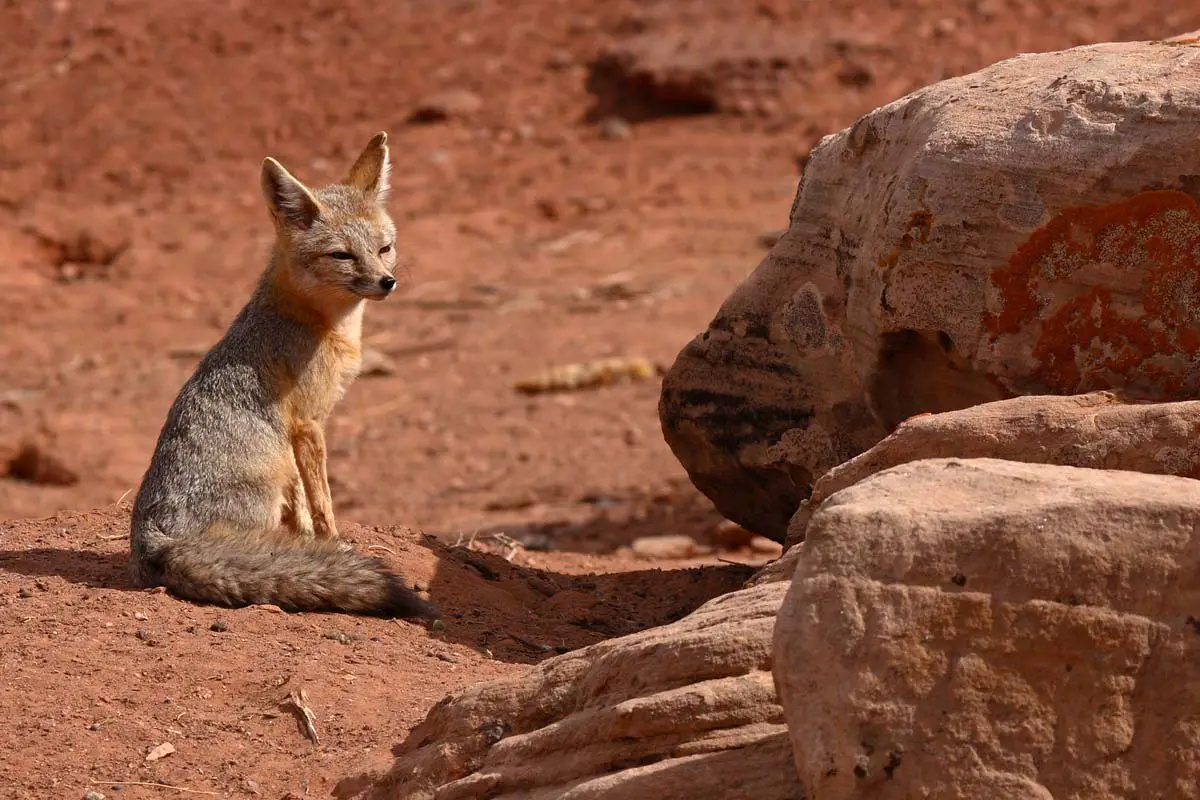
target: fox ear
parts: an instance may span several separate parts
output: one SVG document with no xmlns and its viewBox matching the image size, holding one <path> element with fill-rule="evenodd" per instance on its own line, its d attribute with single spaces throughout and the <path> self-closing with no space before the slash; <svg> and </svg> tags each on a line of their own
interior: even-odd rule
<svg viewBox="0 0 1200 800">
<path fill-rule="evenodd" d="M 379 132 L 370 141 L 365 149 L 351 168 L 344 182 L 362 191 L 381 205 L 386 201 L 389 186 L 390 168 L 390 160 L 386 132 Z"/>
<path fill-rule="evenodd" d="M 320 206 L 309 190 L 273 158 L 267 157 L 262 164 L 261 181 L 262 192 L 274 217 L 290 225 L 306 229 L 311 226 L 319 214 Z"/>
</svg>

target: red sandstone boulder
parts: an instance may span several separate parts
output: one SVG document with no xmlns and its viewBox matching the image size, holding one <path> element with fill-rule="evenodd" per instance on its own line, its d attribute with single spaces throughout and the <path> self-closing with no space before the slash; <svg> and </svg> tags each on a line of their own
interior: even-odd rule
<svg viewBox="0 0 1200 800">
<path fill-rule="evenodd" d="M 1195 689 L 1200 643 L 1195 586 L 1200 569 L 1200 482 L 1178 477 L 984 459 L 932 459 L 893 466 L 831 496 L 813 516 L 795 575 L 776 623 L 774 675 L 806 795 L 824 800 L 935 798 L 1192 798 L 1200 785 L 1200 705 Z"/>
<path fill-rule="evenodd" d="M 913 414 L 954 410 L 1015 395 L 1080 393 L 1112 388 L 1143 399 L 1186 399 L 1200 392 L 1200 164 L 1200 48 L 1185 41 L 1105 44 L 1013 58 L 970 75 L 940 82 L 875 111 L 816 147 L 793 206 L 789 228 L 753 274 L 727 299 L 706 331 L 686 346 L 665 378 L 659 414 L 666 439 L 697 485 L 727 517 L 755 532 L 782 542 L 792 515 L 820 474 L 868 448 Z"/>
</svg>

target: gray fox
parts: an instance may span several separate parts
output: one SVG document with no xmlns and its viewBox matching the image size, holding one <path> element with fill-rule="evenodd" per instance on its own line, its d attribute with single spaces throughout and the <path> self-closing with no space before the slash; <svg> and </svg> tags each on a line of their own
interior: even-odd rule
<svg viewBox="0 0 1200 800">
<path fill-rule="evenodd" d="M 205 355 L 171 406 L 132 511 L 130 575 L 139 586 L 159 586 L 184 599 L 235 607 L 250 604 L 274 604 L 287 610 L 326 610 L 385 616 L 436 618 L 438 612 L 378 560 L 360 554 L 338 539 L 327 476 L 324 422 L 361 366 L 361 324 L 366 300 L 384 300 L 396 287 L 395 225 L 385 209 L 390 167 L 386 132 L 374 136 L 341 183 L 311 191 L 271 157 L 262 162 L 261 187 L 274 222 L 276 241 L 255 291 L 222 339 Z"/>
</svg>

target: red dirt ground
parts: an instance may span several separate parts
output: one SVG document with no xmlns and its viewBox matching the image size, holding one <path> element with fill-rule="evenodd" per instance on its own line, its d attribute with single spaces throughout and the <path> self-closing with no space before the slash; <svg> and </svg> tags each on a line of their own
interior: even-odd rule
<svg viewBox="0 0 1200 800">
<path fill-rule="evenodd" d="M 748 570 L 718 559 L 760 563 L 769 556 L 745 550 L 649 562 L 629 550 L 637 536 L 683 533 L 703 541 L 719 518 L 690 486 L 658 434 L 656 381 L 553 395 L 522 396 L 512 384 L 552 365 L 637 354 L 666 366 L 762 255 L 761 235 L 784 225 L 802 161 L 818 138 L 916 87 L 1017 54 L 1103 40 L 1159 38 L 1200 27 L 1200 6 L 1174 2 L 1003 0 L 572 2 L 558 0 L 158 2 L 154 0 L 9 0 L 0 10 L 0 69 L 0 468 L 30 442 L 80 477 L 67 486 L 0 478 L 0 573 L 0 795 L 8 798 L 185 796 L 132 781 L 169 783 L 226 797 L 328 797 L 337 779 L 380 761 L 439 697 L 461 685 L 510 673 L 557 651 L 671 620 L 742 581 Z M 170 401 L 196 361 L 232 318 L 260 270 L 270 230 L 256 183 L 260 159 L 271 154 L 311 184 L 336 179 L 374 131 L 389 130 L 395 164 L 392 205 L 415 280 L 410 292 L 369 309 L 366 336 L 382 367 L 354 385 L 329 426 L 333 495 L 344 533 L 425 584 L 449 621 L 439 632 L 400 622 L 199 607 L 129 588 L 123 574 L 128 507 Z M 752 112 L 653 117 L 623 130 L 591 121 L 603 104 L 589 91 L 588 62 L 609 44 L 637 37 L 682 37 L 743 54 L 765 27 L 796 39 L 797 63 L 769 79 L 733 78 L 725 90 L 755 98 Z M 478 112 L 435 124 L 405 124 L 419 99 L 445 89 L 468 89 L 482 100 Z M 317 717 L 320 745 L 307 742 L 280 700 L 302 686 Z M 150 764 L 145 753 L 169 740 L 177 752 Z M 505 562 L 500 532 L 526 544 Z M 764 85 L 780 87 L 785 104 L 759 102 Z"/>
</svg>

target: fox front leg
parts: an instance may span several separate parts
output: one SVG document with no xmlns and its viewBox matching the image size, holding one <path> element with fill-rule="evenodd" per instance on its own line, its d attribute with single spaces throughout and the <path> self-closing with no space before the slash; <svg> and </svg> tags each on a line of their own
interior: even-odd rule
<svg viewBox="0 0 1200 800">
<path fill-rule="evenodd" d="M 298 536 L 306 538 L 315 536 L 314 525 L 307 494 L 297 465 L 293 470 L 284 492 L 284 502 L 281 523 L 285 529 Z"/>
<path fill-rule="evenodd" d="M 324 436 L 321 426 L 317 422 L 310 421 L 299 424 L 292 435 L 292 444 L 303 492 L 307 499 L 311 515 L 313 531 L 318 538 L 338 538 L 338 533 L 334 518 L 331 494 L 328 483 L 326 461 L 327 454 Z"/>
</svg>

